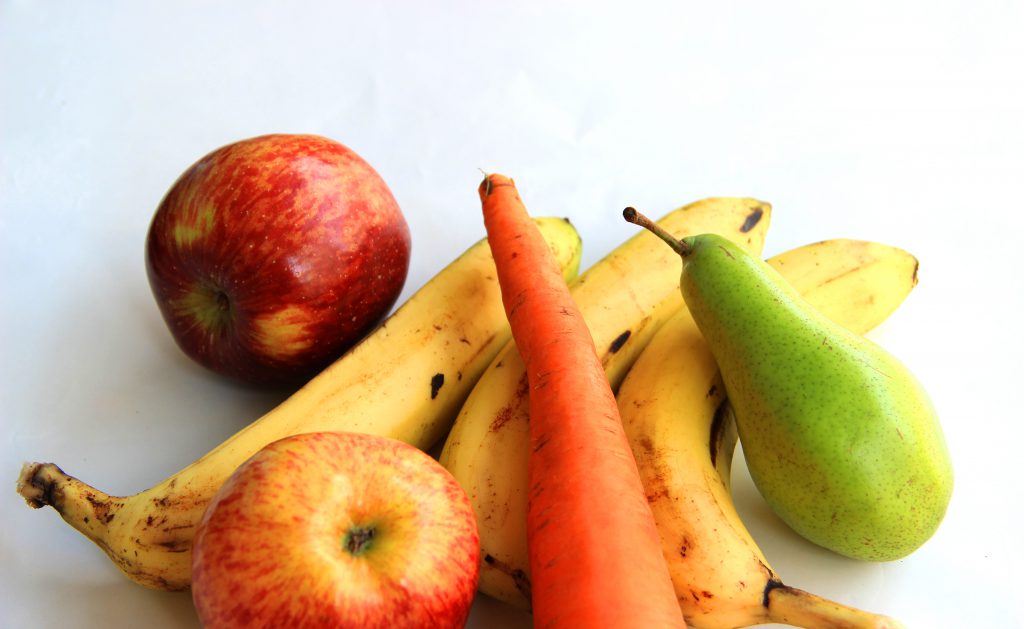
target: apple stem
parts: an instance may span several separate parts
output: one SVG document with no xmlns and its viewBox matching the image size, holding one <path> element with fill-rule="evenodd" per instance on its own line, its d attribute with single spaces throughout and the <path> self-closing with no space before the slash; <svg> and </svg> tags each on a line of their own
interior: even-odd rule
<svg viewBox="0 0 1024 629">
<path fill-rule="evenodd" d="M 692 252 L 692 248 L 687 242 L 675 238 L 660 226 L 632 207 L 626 207 L 623 211 L 623 216 L 626 221 L 642 227 L 650 231 L 667 243 L 682 257 L 687 257 Z"/>
<path fill-rule="evenodd" d="M 351 554 L 355 556 L 359 556 L 368 550 L 376 533 L 375 527 L 354 527 L 347 532 L 344 539 L 344 548 Z"/>
</svg>

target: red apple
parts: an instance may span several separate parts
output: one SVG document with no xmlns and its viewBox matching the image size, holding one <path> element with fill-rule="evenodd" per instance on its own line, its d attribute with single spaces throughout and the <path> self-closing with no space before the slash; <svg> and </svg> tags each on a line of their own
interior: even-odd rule
<svg viewBox="0 0 1024 629">
<path fill-rule="evenodd" d="M 198 527 L 192 551 L 192 594 L 200 620 L 207 627 L 350 627 L 354 628 L 463 627 L 474 597 L 479 571 L 479 539 L 475 517 L 467 495 L 451 474 L 427 454 L 407 444 L 381 436 L 336 432 L 317 432 L 288 437 L 266 446 L 235 471 L 210 503 Z"/>
<path fill-rule="evenodd" d="M 316 135 L 263 135 L 214 150 L 187 169 L 171 187 L 157 209 L 147 236 L 146 259 L 149 282 L 162 314 L 178 345 L 193 359 L 215 371 L 246 382 L 265 384 L 299 384 L 324 368 L 380 322 L 397 300 L 407 277 L 411 241 L 407 222 L 385 182 L 368 163 L 344 145 Z"/>
</svg>

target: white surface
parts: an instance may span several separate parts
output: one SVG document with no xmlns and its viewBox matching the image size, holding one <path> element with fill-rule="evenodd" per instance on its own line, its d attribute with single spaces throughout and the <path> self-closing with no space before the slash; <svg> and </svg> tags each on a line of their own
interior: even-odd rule
<svg viewBox="0 0 1024 629">
<path fill-rule="evenodd" d="M 119 2 L 85 3 L 8 0 L 0 3 L 0 422 L 0 627 L 191 627 L 197 624 L 188 595 L 150 592 L 126 581 L 100 551 L 48 510 L 30 511 L 13 492 L 17 470 L 25 460 L 49 461 L 109 492 L 130 494 L 163 479 L 278 402 L 281 396 L 233 387 L 189 363 L 172 344 L 152 300 L 143 270 L 143 239 L 155 206 L 178 174 L 201 154 L 230 141 L 268 132 L 315 132 L 335 138 L 357 150 L 383 174 L 409 219 L 415 244 L 406 296 L 484 232 L 475 191 L 482 169 L 514 175 L 533 214 L 568 215 L 583 235 L 587 265 L 635 232 L 618 214 L 626 203 L 655 214 L 709 195 L 756 195 L 776 207 L 766 255 L 830 236 L 865 238 L 905 247 L 921 259 L 921 285 L 874 337 L 911 365 L 933 394 L 943 418 L 958 477 L 948 518 L 932 541 L 906 560 L 878 566 L 839 558 L 801 541 L 771 517 L 738 464 L 737 501 L 769 558 L 787 583 L 901 619 L 913 628 L 1024 626 L 1016 577 L 1024 552 L 1018 531 L 1024 519 L 1020 486 L 1022 312 L 1020 183 L 1024 174 L 1024 10 L 1019 2 L 730 3 L 727 9 L 696 2 L 685 8 L 631 2 L 628 9 L 589 3 L 423 3 Z M 528 618 L 481 598 L 470 621 L 476 627 L 528 627 Z"/>
</svg>

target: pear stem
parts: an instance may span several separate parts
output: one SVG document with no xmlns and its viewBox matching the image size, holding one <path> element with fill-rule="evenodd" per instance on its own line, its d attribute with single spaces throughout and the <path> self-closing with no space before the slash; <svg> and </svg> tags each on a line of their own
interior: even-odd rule
<svg viewBox="0 0 1024 629">
<path fill-rule="evenodd" d="M 674 237 L 653 221 L 632 207 L 626 207 L 623 211 L 623 216 L 626 221 L 642 227 L 650 231 L 667 243 L 674 250 L 681 256 L 685 258 L 692 252 L 692 247 L 684 241 Z"/>
</svg>

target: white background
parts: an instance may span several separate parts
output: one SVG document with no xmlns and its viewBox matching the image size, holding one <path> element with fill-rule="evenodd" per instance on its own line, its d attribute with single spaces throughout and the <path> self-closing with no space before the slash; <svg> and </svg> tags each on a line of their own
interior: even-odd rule
<svg viewBox="0 0 1024 629">
<path fill-rule="evenodd" d="M 407 296 L 484 232 L 475 190 L 482 169 L 514 176 L 532 213 L 569 216 L 584 238 L 586 266 L 636 231 L 619 217 L 627 203 L 657 215 L 707 195 L 755 196 L 775 204 L 766 255 L 831 236 L 871 239 L 907 248 L 921 260 L 920 284 L 901 309 L 872 336 L 908 363 L 931 391 L 942 416 L 957 474 L 956 492 L 941 531 L 912 557 L 882 566 L 843 559 L 801 541 L 770 514 L 737 463 L 737 501 L 769 559 L 787 583 L 901 619 L 913 628 L 1024 626 L 1019 599 L 1020 527 L 1024 518 L 1019 477 L 1022 372 L 1021 185 L 1024 174 L 1024 12 L 1019 1 L 695 3 L 486 2 L 0 2 L 0 515 L 0 627 L 189 627 L 198 625 L 188 594 L 157 593 L 128 583 L 100 551 L 48 510 L 30 511 L 13 490 L 23 460 L 51 461 L 107 492 L 129 494 L 159 482 L 280 401 L 283 394 L 253 391 L 224 382 L 192 364 L 176 349 L 155 307 L 144 275 L 143 240 L 155 206 L 177 175 L 202 154 L 227 142 L 272 131 L 325 134 L 354 148 L 384 175 L 409 220 L 415 242 Z M 528 627 L 528 618 L 481 597 L 470 621 L 475 627 Z"/>
</svg>

